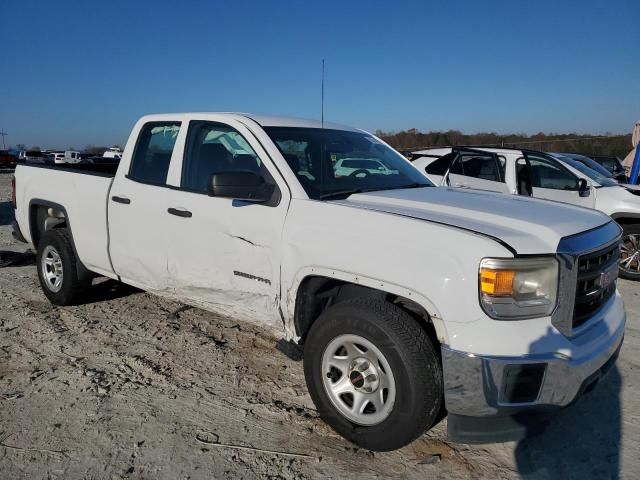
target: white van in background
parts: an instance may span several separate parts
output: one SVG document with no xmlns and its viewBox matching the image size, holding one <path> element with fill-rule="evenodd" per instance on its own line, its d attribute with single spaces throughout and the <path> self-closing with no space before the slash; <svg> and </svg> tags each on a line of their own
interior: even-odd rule
<svg viewBox="0 0 640 480">
<path fill-rule="evenodd" d="M 50 163 L 59 164 L 75 164 L 79 163 L 81 159 L 80 152 L 69 150 L 65 151 L 52 151 L 45 153 Z"/>
</svg>

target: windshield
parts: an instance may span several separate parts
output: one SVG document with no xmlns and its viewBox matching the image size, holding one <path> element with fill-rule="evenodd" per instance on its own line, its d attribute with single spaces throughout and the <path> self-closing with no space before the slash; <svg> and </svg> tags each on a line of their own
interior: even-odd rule
<svg viewBox="0 0 640 480">
<path fill-rule="evenodd" d="M 376 138 L 366 133 L 328 129 L 284 127 L 266 127 L 265 131 L 276 144 L 308 195 L 311 199 L 322 199 L 346 197 L 353 193 L 368 191 L 407 188 L 428 187 L 434 185 L 416 169 L 405 158 Z"/>
<path fill-rule="evenodd" d="M 621 163 L 619 158 L 615 157 L 595 156 L 592 158 L 604 168 L 613 174 L 624 174 L 625 170 Z"/>
<path fill-rule="evenodd" d="M 569 157 L 582 163 L 593 170 L 608 178 L 612 176 L 611 172 L 610 172 L 596 161 L 588 157 L 580 155 L 574 155 Z"/>
<path fill-rule="evenodd" d="M 602 186 L 615 186 L 619 184 L 611 179 L 588 167 L 579 161 L 569 158 L 564 157 L 562 160 L 591 179 L 595 181 Z"/>
</svg>

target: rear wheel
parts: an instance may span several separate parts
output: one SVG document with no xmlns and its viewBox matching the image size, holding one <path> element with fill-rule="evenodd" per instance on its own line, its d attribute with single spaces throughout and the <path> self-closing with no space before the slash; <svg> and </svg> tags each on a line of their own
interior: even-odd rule
<svg viewBox="0 0 640 480">
<path fill-rule="evenodd" d="M 619 265 L 619 275 L 623 278 L 634 280 L 640 280 L 640 225 L 635 224 L 622 225 L 623 231 L 621 246 L 621 253 Z"/>
<path fill-rule="evenodd" d="M 90 284 L 90 279 L 82 279 L 78 278 L 77 262 L 72 245 L 71 235 L 67 229 L 60 228 L 46 231 L 39 242 L 37 256 L 38 275 L 43 292 L 53 304 L 62 306 L 76 303 Z"/>
<path fill-rule="evenodd" d="M 360 298 L 339 303 L 325 311 L 312 326 L 305 343 L 304 361 L 305 377 L 312 398 L 322 418 L 341 435 L 362 447 L 377 451 L 387 451 L 399 448 L 413 441 L 435 422 L 441 410 L 443 397 L 442 374 L 440 361 L 433 344 L 419 324 L 402 309 L 385 301 L 371 298 Z"/>
</svg>

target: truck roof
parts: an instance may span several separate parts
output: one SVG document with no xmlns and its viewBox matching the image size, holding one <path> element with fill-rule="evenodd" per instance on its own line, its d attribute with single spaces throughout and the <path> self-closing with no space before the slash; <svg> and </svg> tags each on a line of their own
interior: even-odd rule
<svg viewBox="0 0 640 480">
<path fill-rule="evenodd" d="M 238 112 L 185 112 L 181 113 L 144 115 L 141 120 L 148 121 L 159 121 L 174 120 L 179 117 L 188 119 L 194 118 L 207 120 L 207 116 L 223 116 L 238 120 L 245 118 L 249 118 L 264 127 L 287 127 L 310 128 L 322 128 L 353 131 L 362 131 L 355 128 L 339 124 L 325 121 L 324 124 L 317 120 L 305 119 L 293 117 L 264 115 Z"/>
</svg>

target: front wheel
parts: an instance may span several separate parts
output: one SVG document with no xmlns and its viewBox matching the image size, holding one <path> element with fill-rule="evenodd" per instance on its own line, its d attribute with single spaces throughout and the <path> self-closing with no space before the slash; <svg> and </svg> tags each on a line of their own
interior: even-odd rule
<svg viewBox="0 0 640 480">
<path fill-rule="evenodd" d="M 399 448 L 413 441 L 436 421 L 441 410 L 443 398 L 442 369 L 434 345 L 419 324 L 401 308 L 382 300 L 367 298 L 359 298 L 336 304 L 321 315 L 312 327 L 305 342 L 304 363 L 305 377 L 310 394 L 322 418 L 338 433 L 361 447 L 376 451 L 387 451 Z"/>
<path fill-rule="evenodd" d="M 640 225 L 636 224 L 621 225 L 623 229 L 621 245 L 621 253 L 619 265 L 619 273 L 620 277 L 631 280 L 640 280 Z"/>
</svg>

